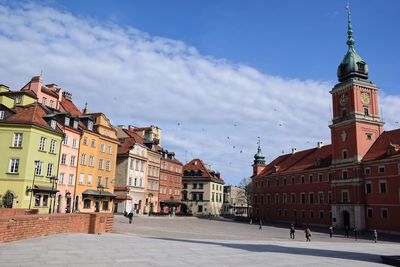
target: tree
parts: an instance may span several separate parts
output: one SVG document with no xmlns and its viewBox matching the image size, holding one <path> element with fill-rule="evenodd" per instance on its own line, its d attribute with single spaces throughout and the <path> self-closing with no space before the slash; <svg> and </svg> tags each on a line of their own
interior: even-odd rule
<svg viewBox="0 0 400 267">
<path fill-rule="evenodd" d="M 250 178 L 244 178 L 240 181 L 239 186 L 239 187 L 244 189 L 241 194 L 238 195 L 238 199 L 240 199 L 245 202 L 245 204 L 247 207 L 247 213 L 249 217 L 250 215 L 253 202 L 253 186 L 252 179 Z"/>
<path fill-rule="evenodd" d="M 12 208 L 13 206 L 14 194 L 9 190 L 7 190 L 5 194 L 1 197 L 1 200 L 0 207 L 8 208 Z"/>
</svg>

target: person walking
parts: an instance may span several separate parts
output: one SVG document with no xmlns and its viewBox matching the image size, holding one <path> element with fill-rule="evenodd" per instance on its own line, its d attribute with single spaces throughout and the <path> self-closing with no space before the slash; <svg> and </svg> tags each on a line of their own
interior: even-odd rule
<svg viewBox="0 0 400 267">
<path fill-rule="evenodd" d="M 333 235 L 333 227 L 332 224 L 329 228 L 329 233 L 331 239 Z"/>
<path fill-rule="evenodd" d="M 356 227 L 355 226 L 353 230 L 354 234 L 354 237 L 357 242 L 357 239 L 358 231 Z"/>
<path fill-rule="evenodd" d="M 310 236 L 311 238 L 311 232 L 309 228 L 310 227 L 306 227 L 305 232 L 306 242 L 311 242 Z"/>
<path fill-rule="evenodd" d="M 133 219 L 133 208 L 129 213 L 128 215 L 129 223 L 130 225 L 132 223 Z"/>
<path fill-rule="evenodd" d="M 349 235 L 349 227 L 347 224 L 345 227 L 345 237 L 347 237 L 348 239 Z"/>
<path fill-rule="evenodd" d="M 295 239 L 295 228 L 293 224 L 291 224 L 290 229 L 290 237 L 291 239 Z"/>
<path fill-rule="evenodd" d="M 376 229 L 375 228 L 373 233 L 374 235 L 374 243 L 377 243 L 378 238 L 378 234 Z"/>
<path fill-rule="evenodd" d="M 262 230 L 262 219 L 260 219 L 259 222 L 259 230 Z"/>
</svg>

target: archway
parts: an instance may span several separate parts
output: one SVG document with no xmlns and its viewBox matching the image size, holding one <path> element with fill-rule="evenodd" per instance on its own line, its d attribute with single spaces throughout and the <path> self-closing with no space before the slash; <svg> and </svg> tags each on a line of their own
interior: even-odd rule
<svg viewBox="0 0 400 267">
<path fill-rule="evenodd" d="M 346 225 L 349 229 L 350 227 L 350 214 L 349 212 L 345 210 L 345 211 L 342 212 L 343 223 L 343 227 L 346 228 Z"/>
</svg>

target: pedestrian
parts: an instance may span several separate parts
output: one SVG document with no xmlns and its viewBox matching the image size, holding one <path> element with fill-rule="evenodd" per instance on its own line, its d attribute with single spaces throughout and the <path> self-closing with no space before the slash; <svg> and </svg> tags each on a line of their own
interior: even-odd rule
<svg viewBox="0 0 400 267">
<path fill-rule="evenodd" d="M 133 219 L 133 210 L 131 210 L 128 215 L 129 223 L 130 225 L 132 223 Z"/>
<path fill-rule="evenodd" d="M 291 224 L 290 231 L 290 237 L 291 239 L 295 239 L 295 228 L 293 224 Z"/>
<path fill-rule="evenodd" d="M 329 228 L 329 233 L 331 239 L 333 235 L 333 227 L 332 224 Z"/>
<path fill-rule="evenodd" d="M 378 238 L 378 234 L 376 229 L 374 229 L 374 242 L 377 243 Z"/>
<path fill-rule="evenodd" d="M 262 219 L 260 219 L 259 222 L 259 230 L 262 230 Z"/>
<path fill-rule="evenodd" d="M 345 227 L 345 237 L 347 237 L 348 239 L 349 235 L 349 227 L 347 224 Z"/>
<path fill-rule="evenodd" d="M 310 236 L 311 238 L 311 232 L 309 228 L 310 227 L 306 227 L 305 232 L 306 242 L 311 242 Z"/>
<path fill-rule="evenodd" d="M 249 224 L 251 225 L 253 221 L 252 220 L 251 218 Z"/>
<path fill-rule="evenodd" d="M 357 237 L 358 231 L 356 227 L 355 226 L 353 230 L 354 234 L 354 237 L 357 242 Z"/>
</svg>

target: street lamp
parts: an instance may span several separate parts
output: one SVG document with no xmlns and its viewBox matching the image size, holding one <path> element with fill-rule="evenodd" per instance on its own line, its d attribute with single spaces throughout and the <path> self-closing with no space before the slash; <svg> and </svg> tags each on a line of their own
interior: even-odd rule
<svg viewBox="0 0 400 267">
<path fill-rule="evenodd" d="M 51 197 L 50 200 L 49 214 L 53 213 L 52 212 L 52 210 L 54 195 L 54 190 L 55 182 L 59 181 L 57 180 L 59 179 L 55 176 L 51 176 L 50 178 L 49 176 L 50 181 L 52 184 L 52 189 L 50 197 Z M 54 209 L 53 210 L 54 212 Z"/>
<path fill-rule="evenodd" d="M 104 188 L 100 183 L 97 187 L 97 189 L 99 192 L 99 197 L 98 206 L 97 204 L 95 212 L 100 212 L 101 198 L 102 193 L 104 189 Z"/>
<path fill-rule="evenodd" d="M 31 205 L 32 201 L 33 191 L 35 180 L 37 170 L 39 161 L 34 161 L 35 165 L 33 176 L 32 186 L 31 188 L 31 192 L 29 206 L 29 210 L 31 209 Z"/>
</svg>

